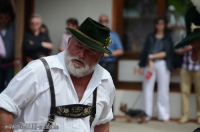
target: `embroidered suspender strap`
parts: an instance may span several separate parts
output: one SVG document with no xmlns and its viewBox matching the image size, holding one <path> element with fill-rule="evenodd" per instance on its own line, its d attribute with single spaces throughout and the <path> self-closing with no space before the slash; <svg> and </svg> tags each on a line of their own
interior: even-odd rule
<svg viewBox="0 0 200 132">
<path fill-rule="evenodd" d="M 96 115 L 96 104 L 97 92 L 97 88 L 96 88 L 93 93 L 93 99 L 92 110 L 90 118 L 90 126 L 91 126 L 93 122 Z"/>
<path fill-rule="evenodd" d="M 46 70 L 47 76 L 49 83 L 50 88 L 51 100 L 51 107 L 55 107 L 56 105 L 55 97 L 54 86 L 52 77 L 50 69 L 48 64 L 44 58 L 39 59 L 42 61 Z M 51 109 L 50 111 L 49 120 L 48 120 L 46 125 L 51 126 L 49 125 L 53 125 L 52 124 L 55 119 L 55 117 L 54 113 L 52 113 Z M 44 129 L 43 132 L 47 132 L 50 130 L 48 129 Z"/>
</svg>

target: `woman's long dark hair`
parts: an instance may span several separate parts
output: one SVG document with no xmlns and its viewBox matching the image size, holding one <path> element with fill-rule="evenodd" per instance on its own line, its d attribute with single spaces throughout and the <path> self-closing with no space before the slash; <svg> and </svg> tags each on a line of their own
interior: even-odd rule
<svg viewBox="0 0 200 132">
<path fill-rule="evenodd" d="M 167 24 L 168 22 L 166 18 L 167 17 L 162 16 L 158 16 L 154 21 L 154 33 L 156 34 L 157 33 L 156 24 L 159 24 L 157 23 L 161 20 L 163 20 L 165 25 L 164 29 L 164 33 L 170 32 L 169 31 L 167 27 Z"/>
</svg>

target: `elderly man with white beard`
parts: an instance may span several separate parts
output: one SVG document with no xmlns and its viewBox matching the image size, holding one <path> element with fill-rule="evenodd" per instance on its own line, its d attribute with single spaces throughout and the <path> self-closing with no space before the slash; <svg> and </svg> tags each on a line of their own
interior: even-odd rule
<svg viewBox="0 0 200 132">
<path fill-rule="evenodd" d="M 79 27 L 78 29 L 74 29 L 66 28 L 73 35 L 69 40 L 67 49 L 57 55 L 42 58 L 31 62 L 14 77 L 8 86 L 0 95 L 0 132 L 4 132 L 13 131 L 13 129 L 18 128 L 18 131 L 35 131 L 78 132 L 109 132 L 109 122 L 113 117 L 112 108 L 115 92 L 115 88 L 110 74 L 98 64 L 99 60 L 104 56 L 104 53 L 111 55 L 111 51 L 107 48 L 111 42 L 110 39 L 110 29 L 89 18 L 87 18 Z"/>
</svg>

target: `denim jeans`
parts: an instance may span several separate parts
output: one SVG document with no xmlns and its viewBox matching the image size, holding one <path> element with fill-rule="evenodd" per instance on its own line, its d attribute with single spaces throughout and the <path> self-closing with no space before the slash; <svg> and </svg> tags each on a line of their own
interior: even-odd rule
<svg viewBox="0 0 200 132">
<path fill-rule="evenodd" d="M 11 67 L 1 68 L 0 69 L 0 93 L 6 88 L 8 84 L 11 80 L 13 78 L 14 72 L 14 66 L 9 66 Z"/>
</svg>

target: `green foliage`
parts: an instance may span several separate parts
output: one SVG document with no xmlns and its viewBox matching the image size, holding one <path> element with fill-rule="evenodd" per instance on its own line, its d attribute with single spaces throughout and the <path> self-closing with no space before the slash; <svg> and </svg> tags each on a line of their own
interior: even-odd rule
<svg viewBox="0 0 200 132">
<path fill-rule="evenodd" d="M 184 14 L 192 5 L 192 4 L 190 0 L 167 0 L 167 7 L 169 7 L 171 5 L 175 6 L 177 12 L 182 13 L 180 14 Z"/>
</svg>

